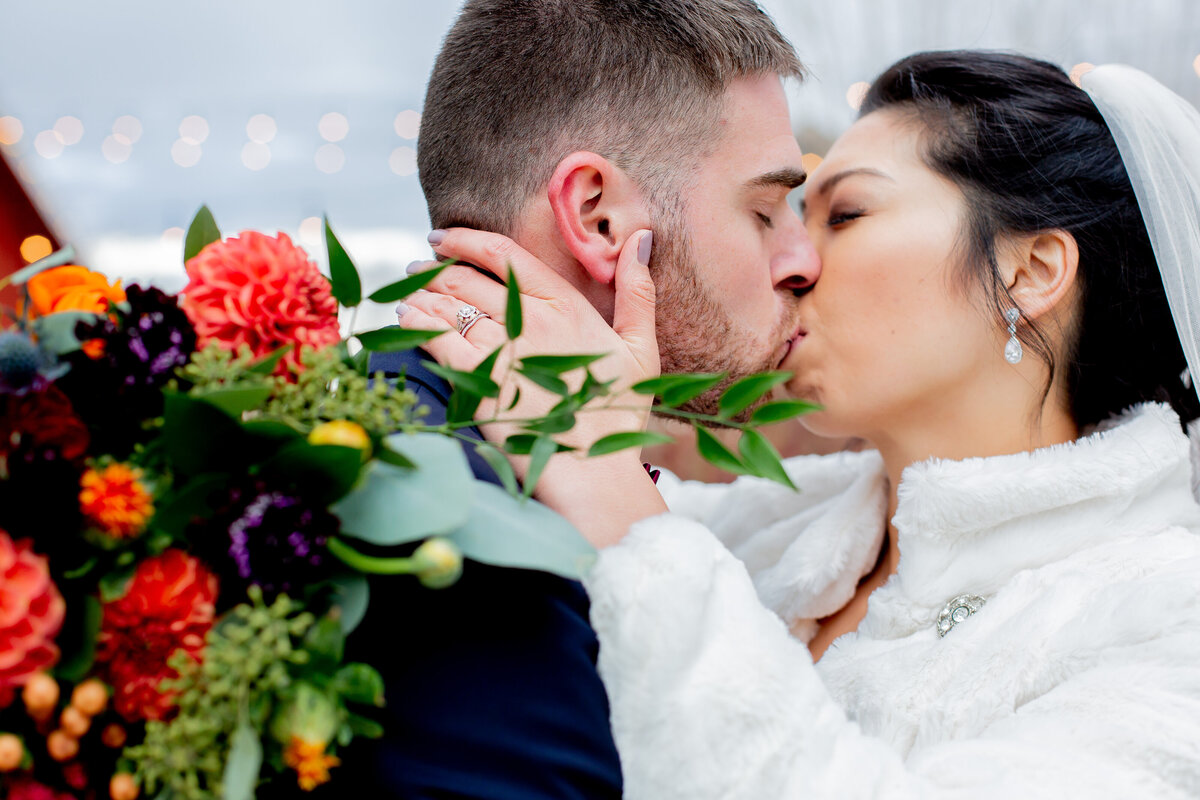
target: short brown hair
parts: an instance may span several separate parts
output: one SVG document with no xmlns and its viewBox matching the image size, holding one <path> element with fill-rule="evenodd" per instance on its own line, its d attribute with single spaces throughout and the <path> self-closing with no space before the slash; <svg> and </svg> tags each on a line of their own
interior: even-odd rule
<svg viewBox="0 0 1200 800">
<path fill-rule="evenodd" d="M 557 163 L 572 151 L 592 150 L 628 172 L 655 203 L 656 192 L 671 190 L 684 164 L 698 162 L 718 140 L 715 130 L 725 89 L 735 78 L 774 73 L 786 77 L 803 77 L 803 68 L 791 45 L 753 0 L 469 0 L 447 36 L 430 77 L 418 142 L 419 174 L 434 228 L 463 225 L 510 234 L 530 197 L 547 184 Z"/>
</svg>

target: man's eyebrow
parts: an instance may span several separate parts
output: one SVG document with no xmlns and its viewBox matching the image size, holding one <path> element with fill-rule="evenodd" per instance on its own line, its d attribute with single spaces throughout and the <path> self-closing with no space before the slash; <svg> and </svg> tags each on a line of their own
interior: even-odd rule
<svg viewBox="0 0 1200 800">
<path fill-rule="evenodd" d="M 752 190 L 781 187 L 792 189 L 804 184 L 807 179 L 807 174 L 803 169 L 787 168 L 781 168 L 758 176 L 748 181 L 745 188 Z"/>
</svg>

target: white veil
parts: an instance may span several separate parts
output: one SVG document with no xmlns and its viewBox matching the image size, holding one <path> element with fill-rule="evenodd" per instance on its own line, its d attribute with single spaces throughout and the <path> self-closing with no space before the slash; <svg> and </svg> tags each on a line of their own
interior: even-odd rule
<svg viewBox="0 0 1200 800">
<path fill-rule="evenodd" d="M 1104 65 L 1082 75 L 1081 86 L 1090 95 L 1112 133 L 1130 178 L 1166 291 L 1166 295 L 1194 388 L 1200 396 L 1200 112 L 1179 96 L 1143 72 L 1124 65 Z M 1193 449 L 1193 494 L 1200 488 L 1200 423 L 1189 425 Z"/>
</svg>

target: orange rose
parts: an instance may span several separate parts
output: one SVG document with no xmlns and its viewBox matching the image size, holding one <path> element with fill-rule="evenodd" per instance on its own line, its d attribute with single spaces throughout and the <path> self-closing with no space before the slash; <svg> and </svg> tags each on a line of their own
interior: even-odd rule
<svg viewBox="0 0 1200 800">
<path fill-rule="evenodd" d="M 39 316 L 65 311 L 86 311 L 100 313 L 107 311 L 109 302 L 118 303 L 127 300 L 119 281 L 111 285 L 105 276 L 81 266 L 67 265 L 43 271 L 29 280 L 27 285 L 35 314 Z"/>
</svg>

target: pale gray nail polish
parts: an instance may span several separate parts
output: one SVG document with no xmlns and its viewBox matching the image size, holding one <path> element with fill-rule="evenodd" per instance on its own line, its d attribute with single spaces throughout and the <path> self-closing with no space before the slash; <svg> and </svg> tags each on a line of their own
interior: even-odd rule
<svg viewBox="0 0 1200 800">
<path fill-rule="evenodd" d="M 407 274 L 411 275 L 421 271 L 424 264 L 429 263 L 422 260 L 415 260 L 408 264 L 405 270 Z"/>
<path fill-rule="evenodd" d="M 401 302 L 395 308 L 395 312 L 398 317 L 402 317 L 406 315 L 411 309 L 411 307 L 405 303 Z"/>
</svg>

